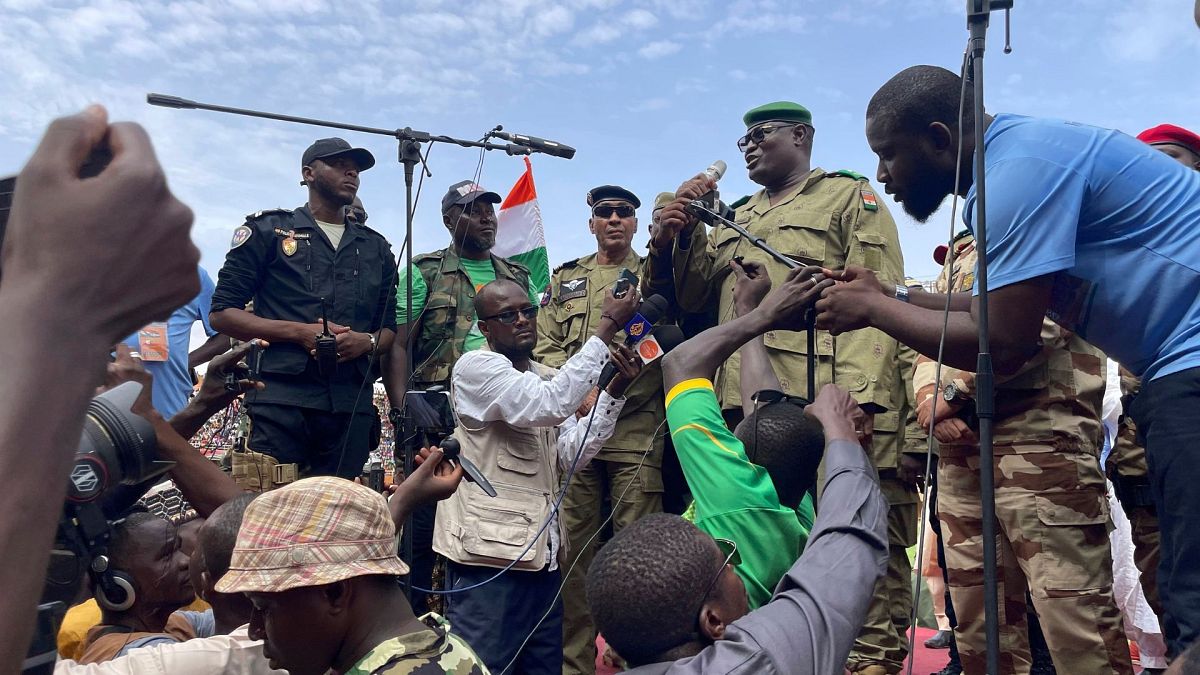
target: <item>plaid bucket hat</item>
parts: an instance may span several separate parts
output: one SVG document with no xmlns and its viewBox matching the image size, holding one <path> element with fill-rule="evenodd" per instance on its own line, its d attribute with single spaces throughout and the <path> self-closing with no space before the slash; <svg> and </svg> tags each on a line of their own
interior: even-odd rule
<svg viewBox="0 0 1200 675">
<path fill-rule="evenodd" d="M 221 593 L 251 592 L 279 592 L 295 588 L 327 584 L 359 576 L 379 574 L 406 575 L 410 568 L 397 556 L 396 529 L 384 498 L 367 487 L 336 477 L 314 477 L 295 482 L 255 498 L 247 508 L 236 541 L 229 569 L 214 588 Z"/>
</svg>

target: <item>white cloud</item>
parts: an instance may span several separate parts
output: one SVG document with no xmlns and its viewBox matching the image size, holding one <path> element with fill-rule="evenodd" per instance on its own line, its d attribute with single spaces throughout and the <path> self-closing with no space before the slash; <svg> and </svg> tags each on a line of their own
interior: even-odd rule
<svg viewBox="0 0 1200 675">
<path fill-rule="evenodd" d="M 644 29 L 652 27 L 658 23 L 658 19 L 652 12 L 642 9 L 636 9 L 623 16 L 622 23 L 626 26 L 636 29 Z"/>
<path fill-rule="evenodd" d="M 638 54 L 644 58 L 650 59 L 654 59 L 676 53 L 682 48 L 681 44 L 667 40 L 650 42 L 638 50 Z"/>
</svg>

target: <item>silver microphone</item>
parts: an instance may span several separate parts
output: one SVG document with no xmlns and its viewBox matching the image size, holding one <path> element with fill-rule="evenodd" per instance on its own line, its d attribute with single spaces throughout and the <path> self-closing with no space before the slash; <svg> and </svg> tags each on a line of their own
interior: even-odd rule
<svg viewBox="0 0 1200 675">
<path fill-rule="evenodd" d="M 727 169 L 727 164 L 722 160 L 718 159 L 704 171 L 704 174 L 710 177 L 715 181 L 719 181 L 723 176 Z"/>
</svg>

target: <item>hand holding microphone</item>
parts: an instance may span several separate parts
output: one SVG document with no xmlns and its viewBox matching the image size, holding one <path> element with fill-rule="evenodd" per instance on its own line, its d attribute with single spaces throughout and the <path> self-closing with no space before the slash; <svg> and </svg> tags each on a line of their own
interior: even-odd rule
<svg viewBox="0 0 1200 675">
<path fill-rule="evenodd" d="M 686 210 L 686 206 L 695 200 L 715 192 L 718 182 L 728 168 L 723 160 L 716 160 L 708 169 L 685 182 L 675 192 L 676 200 L 667 205 L 660 213 L 658 229 L 652 243 L 655 249 L 662 251 L 669 248 L 677 235 L 685 228 L 694 224 L 697 219 Z"/>
</svg>

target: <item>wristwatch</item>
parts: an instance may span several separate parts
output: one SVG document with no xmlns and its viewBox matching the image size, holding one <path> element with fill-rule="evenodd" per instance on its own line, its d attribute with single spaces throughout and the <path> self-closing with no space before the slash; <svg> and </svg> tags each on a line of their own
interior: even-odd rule
<svg viewBox="0 0 1200 675">
<path fill-rule="evenodd" d="M 942 392 L 944 401 L 948 403 L 961 403 L 970 399 L 953 381 L 944 387 Z"/>
<path fill-rule="evenodd" d="M 376 336 L 374 332 L 367 333 L 371 343 L 371 352 L 374 353 L 377 349 L 377 340 Z"/>
<path fill-rule="evenodd" d="M 909 288 L 900 284 L 895 284 L 895 299 L 905 303 L 910 303 Z"/>
</svg>

